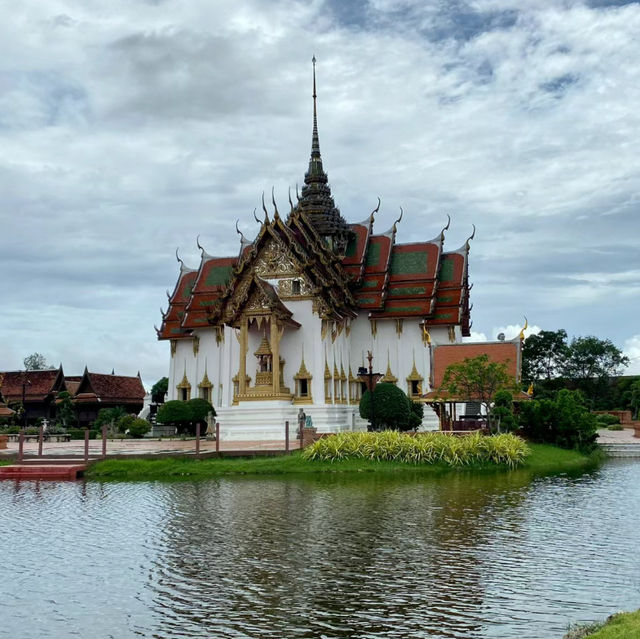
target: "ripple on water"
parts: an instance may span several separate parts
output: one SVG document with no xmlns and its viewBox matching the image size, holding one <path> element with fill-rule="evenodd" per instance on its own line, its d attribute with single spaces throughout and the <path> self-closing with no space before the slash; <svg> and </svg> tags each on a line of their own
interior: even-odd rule
<svg viewBox="0 0 640 639">
<path fill-rule="evenodd" d="M 13 637 L 301 637 L 348 637 L 547 638 L 561 636 L 569 621 L 598 619 L 617 609 L 640 607 L 640 557 L 629 551 L 640 544 L 640 464 L 611 462 L 600 471 L 576 477 L 552 477 L 531 482 L 522 474 L 493 477 L 467 475 L 438 478 L 388 477 L 269 479 L 240 479 L 190 483 L 99 483 L 0 482 L 0 529 L 11 547 L 10 560 L 0 567 L 0 599 L 3 603 L 3 627 Z"/>
</svg>

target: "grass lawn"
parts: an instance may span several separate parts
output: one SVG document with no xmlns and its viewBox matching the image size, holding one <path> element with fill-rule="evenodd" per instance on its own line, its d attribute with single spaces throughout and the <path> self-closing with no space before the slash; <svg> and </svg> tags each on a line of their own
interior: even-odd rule
<svg viewBox="0 0 640 639">
<path fill-rule="evenodd" d="M 508 472 L 507 465 L 483 464 L 452 467 L 443 463 L 417 465 L 391 461 L 345 460 L 333 462 L 305 460 L 296 452 L 290 455 L 271 457 L 239 458 L 207 458 L 198 460 L 184 457 L 136 459 L 119 459 L 97 462 L 88 469 L 86 476 L 91 479 L 136 480 L 189 479 L 205 478 L 229 475 L 273 475 L 322 473 L 383 472 L 392 473 L 409 472 L 430 475 L 452 472 L 478 471 L 485 472 Z M 596 464 L 597 460 L 579 453 L 546 445 L 530 444 L 532 453 L 520 468 L 536 474 L 580 470 Z"/>
<path fill-rule="evenodd" d="M 640 610 L 635 612 L 619 614 L 614 616 L 597 632 L 587 636 L 591 639 L 631 639 L 640 637 Z"/>
<path fill-rule="evenodd" d="M 636 639 L 640 638 L 640 609 L 639 611 L 628 613 L 621 613 L 614 615 L 597 630 L 593 632 L 586 634 L 582 631 L 588 630 L 588 626 L 583 628 L 578 627 L 565 635 L 565 639 Z"/>
</svg>

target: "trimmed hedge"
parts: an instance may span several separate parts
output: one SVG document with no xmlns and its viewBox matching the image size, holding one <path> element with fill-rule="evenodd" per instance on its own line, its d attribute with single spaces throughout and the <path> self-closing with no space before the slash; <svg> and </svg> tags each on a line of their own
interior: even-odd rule
<svg viewBox="0 0 640 639">
<path fill-rule="evenodd" d="M 302 452 L 303 459 L 311 460 L 334 461 L 349 459 L 367 459 L 377 461 L 392 461 L 416 464 L 429 464 L 441 462 L 451 466 L 462 466 L 477 463 L 503 464 L 513 468 L 523 463 L 530 451 L 523 439 L 511 434 L 503 434 L 486 437 L 478 433 L 460 437 L 438 432 L 425 433 L 414 436 L 394 431 L 376 432 L 345 432 L 320 439 Z"/>
<path fill-rule="evenodd" d="M 85 436 L 85 430 L 87 429 L 81 428 L 74 428 L 67 431 L 70 436 L 70 440 L 84 440 Z M 97 439 L 100 431 L 94 430 L 89 430 L 89 439 Z"/>
</svg>

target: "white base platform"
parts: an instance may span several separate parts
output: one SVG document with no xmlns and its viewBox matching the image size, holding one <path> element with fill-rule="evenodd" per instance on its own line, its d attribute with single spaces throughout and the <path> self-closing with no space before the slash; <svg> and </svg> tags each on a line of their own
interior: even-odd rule
<svg viewBox="0 0 640 639">
<path fill-rule="evenodd" d="M 216 408 L 217 415 L 216 419 L 220 425 L 220 436 L 222 441 L 285 440 L 285 422 L 289 420 L 290 440 L 295 439 L 298 426 L 297 417 L 300 407 L 312 420 L 312 424 L 319 432 L 366 431 L 368 422 L 360 418 L 357 405 L 342 405 L 324 404 L 304 405 L 275 401 L 265 401 L 261 402 L 243 402 L 236 406 Z M 437 430 L 439 426 L 438 418 L 430 407 L 426 406 L 421 430 Z"/>
</svg>

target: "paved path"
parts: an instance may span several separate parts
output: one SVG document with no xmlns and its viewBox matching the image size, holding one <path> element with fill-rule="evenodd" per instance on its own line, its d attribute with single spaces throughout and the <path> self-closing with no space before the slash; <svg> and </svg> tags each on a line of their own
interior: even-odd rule
<svg viewBox="0 0 640 639">
<path fill-rule="evenodd" d="M 107 455 L 150 455 L 189 454 L 195 452 L 195 440 L 139 439 L 114 440 L 108 439 L 107 444 Z M 221 451 L 285 451 L 285 440 L 262 440 L 260 441 L 220 441 L 220 447 Z M 48 456 L 64 457 L 69 456 L 75 457 L 84 455 L 84 440 L 74 440 L 69 442 L 45 442 L 43 446 L 43 453 Z M 102 453 L 102 439 L 89 441 L 89 457 L 99 457 Z M 200 453 L 214 453 L 216 449 L 215 442 L 202 439 L 200 443 Z M 24 444 L 24 452 L 25 456 L 37 455 L 38 445 L 37 441 L 31 441 Z M 18 452 L 18 443 L 10 442 L 7 449 L 0 451 L 0 456 L 13 455 Z M 293 438 L 290 442 L 290 449 L 299 449 L 299 441 Z"/>
<path fill-rule="evenodd" d="M 626 428 L 620 431 L 613 431 L 606 429 L 598 429 L 598 443 L 606 444 L 611 443 L 616 443 L 620 444 L 627 443 L 631 443 L 636 444 L 640 443 L 640 438 L 635 438 L 633 429 Z"/>
</svg>

